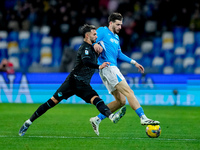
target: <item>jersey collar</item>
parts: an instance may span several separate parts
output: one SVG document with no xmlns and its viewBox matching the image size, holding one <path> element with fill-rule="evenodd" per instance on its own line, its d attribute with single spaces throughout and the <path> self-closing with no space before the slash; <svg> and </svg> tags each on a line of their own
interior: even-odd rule
<svg viewBox="0 0 200 150">
<path fill-rule="evenodd" d="M 111 32 L 109 28 L 107 26 L 105 27 L 112 36 L 118 40 L 119 40 L 119 36 L 118 35 L 113 33 L 114 32 Z"/>
</svg>

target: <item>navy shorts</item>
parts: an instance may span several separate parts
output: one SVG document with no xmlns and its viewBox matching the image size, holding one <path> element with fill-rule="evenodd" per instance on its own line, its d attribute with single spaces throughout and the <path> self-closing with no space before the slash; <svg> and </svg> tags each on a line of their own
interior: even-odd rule
<svg viewBox="0 0 200 150">
<path fill-rule="evenodd" d="M 66 100 L 70 97 L 74 95 L 76 95 L 81 98 L 87 103 L 91 103 L 90 101 L 92 97 L 97 96 L 99 96 L 95 90 L 93 89 L 92 88 L 90 84 L 88 84 L 81 80 L 76 79 L 73 75 L 74 74 L 70 74 L 66 79 L 64 82 L 53 95 L 55 99 L 57 99 L 59 101 L 66 99 Z"/>
</svg>

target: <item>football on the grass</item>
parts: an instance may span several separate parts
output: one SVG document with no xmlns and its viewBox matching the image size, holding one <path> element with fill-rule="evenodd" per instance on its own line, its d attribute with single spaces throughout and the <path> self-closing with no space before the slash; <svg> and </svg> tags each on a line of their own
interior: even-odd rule
<svg viewBox="0 0 200 150">
<path fill-rule="evenodd" d="M 146 128 L 146 134 L 151 138 L 155 138 L 159 137 L 161 133 L 161 129 L 160 125 L 148 125 Z"/>
</svg>

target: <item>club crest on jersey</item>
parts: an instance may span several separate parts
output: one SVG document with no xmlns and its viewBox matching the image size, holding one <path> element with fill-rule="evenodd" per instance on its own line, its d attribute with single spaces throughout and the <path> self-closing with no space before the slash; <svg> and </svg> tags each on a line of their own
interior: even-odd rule
<svg viewBox="0 0 200 150">
<path fill-rule="evenodd" d="M 85 55 L 89 55 L 89 51 L 87 50 L 85 50 Z"/>
<path fill-rule="evenodd" d="M 59 92 L 58 95 L 58 97 L 61 97 L 63 95 L 62 92 Z"/>
</svg>

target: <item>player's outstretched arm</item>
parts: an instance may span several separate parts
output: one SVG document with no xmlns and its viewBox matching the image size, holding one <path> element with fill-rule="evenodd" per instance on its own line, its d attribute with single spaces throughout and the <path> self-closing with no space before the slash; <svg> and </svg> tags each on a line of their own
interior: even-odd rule
<svg viewBox="0 0 200 150">
<path fill-rule="evenodd" d="M 134 60 L 133 59 L 129 62 L 134 65 L 136 65 L 134 66 L 138 68 L 138 72 L 144 73 L 144 67 L 138 63 Z"/>
<path fill-rule="evenodd" d="M 137 67 L 139 72 L 144 73 L 144 67 L 138 63 L 136 61 L 135 66 L 136 67 Z"/>
</svg>

